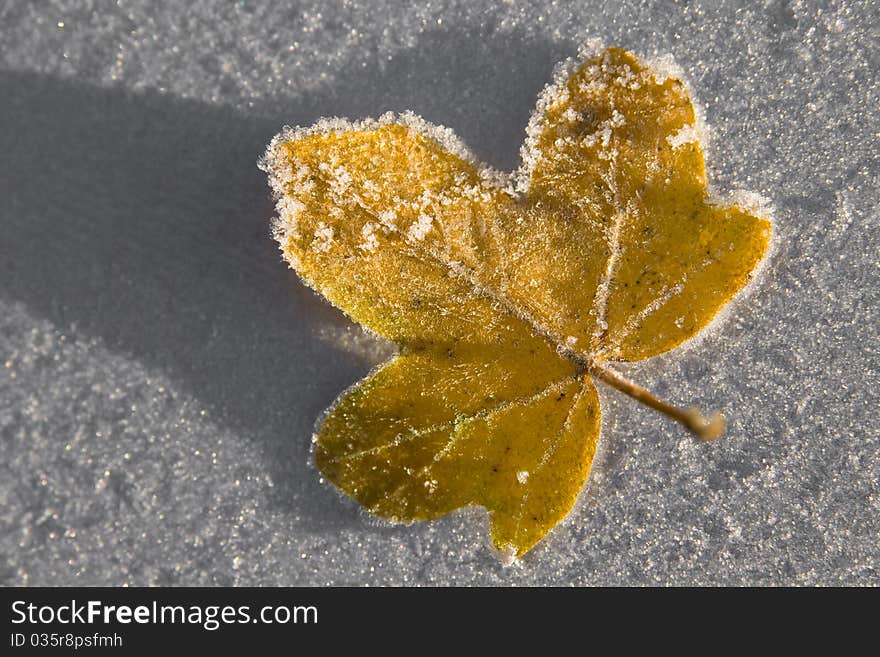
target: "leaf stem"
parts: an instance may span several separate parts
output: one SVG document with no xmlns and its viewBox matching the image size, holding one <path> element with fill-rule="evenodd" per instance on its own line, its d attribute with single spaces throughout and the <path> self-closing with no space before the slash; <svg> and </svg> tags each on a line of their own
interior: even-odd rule
<svg viewBox="0 0 880 657">
<path fill-rule="evenodd" d="M 709 417 L 704 417 L 697 408 L 681 409 L 655 396 L 651 392 L 598 363 L 592 361 L 585 364 L 585 368 L 590 374 L 616 389 L 644 404 L 676 420 L 684 425 L 702 441 L 712 441 L 718 439 L 724 432 L 726 423 L 724 417 L 720 413 L 716 412 Z"/>
</svg>

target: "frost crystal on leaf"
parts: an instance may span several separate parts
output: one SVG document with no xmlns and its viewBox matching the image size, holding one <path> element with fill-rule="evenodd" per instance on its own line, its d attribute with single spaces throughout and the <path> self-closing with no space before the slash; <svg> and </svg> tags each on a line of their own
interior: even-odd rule
<svg viewBox="0 0 880 657">
<path fill-rule="evenodd" d="M 677 132 L 673 135 L 669 135 L 667 138 L 668 143 L 674 148 L 678 148 L 684 144 L 691 143 L 699 141 L 699 133 L 694 125 L 689 124 L 684 126 Z"/>
<path fill-rule="evenodd" d="M 330 249 L 334 235 L 334 227 L 326 226 L 323 222 L 319 222 L 314 234 L 314 238 L 312 242 L 312 248 L 319 252 L 326 252 Z"/>
<path fill-rule="evenodd" d="M 411 240 L 422 241 L 430 231 L 433 225 L 433 218 L 425 214 L 420 214 L 417 221 L 410 226 L 408 230 L 408 235 Z"/>
<path fill-rule="evenodd" d="M 370 252 L 375 251 L 379 244 L 376 234 L 376 229 L 378 228 L 378 224 L 371 222 L 369 222 L 363 225 L 361 232 L 364 241 L 358 246 L 362 249 Z"/>
</svg>

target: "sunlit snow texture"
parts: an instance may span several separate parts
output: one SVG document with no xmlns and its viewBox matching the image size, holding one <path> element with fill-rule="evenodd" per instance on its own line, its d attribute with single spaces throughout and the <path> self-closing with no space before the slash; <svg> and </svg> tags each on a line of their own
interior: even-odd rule
<svg viewBox="0 0 880 657">
<path fill-rule="evenodd" d="M 743 2 L 691 4 L 427 2 L 406 10 L 401 3 L 230 3 L 200 1 L 167 7 L 146 1 L 105 4 L 93 15 L 80 2 L 3 3 L 0 17 L 0 584 L 880 584 L 880 433 L 878 423 L 880 126 L 878 73 L 880 16 L 870 3 Z M 594 37 L 648 57 L 673 55 L 710 125 L 709 181 L 721 190 L 747 189 L 772 201 L 776 246 L 763 275 L 695 342 L 624 371 L 668 400 L 726 412 L 729 431 L 719 443 L 699 444 L 678 425 L 600 385 L 604 425 L 591 477 L 571 515 L 519 563 L 504 567 L 485 540 L 485 515 L 474 510 L 411 526 L 383 526 L 319 479 L 310 454 L 314 421 L 339 393 L 388 356 L 388 347 L 356 328 L 285 269 L 269 232 L 273 204 L 256 161 L 281 125 L 309 125 L 325 115 L 356 119 L 409 109 L 455 131 L 480 159 L 502 170 L 515 170 L 530 113 L 555 64 Z"/>
</svg>

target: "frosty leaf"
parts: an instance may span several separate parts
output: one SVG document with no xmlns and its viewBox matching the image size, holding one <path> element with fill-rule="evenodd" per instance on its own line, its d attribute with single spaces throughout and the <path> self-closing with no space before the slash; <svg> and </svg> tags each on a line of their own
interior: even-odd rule
<svg viewBox="0 0 880 657">
<path fill-rule="evenodd" d="M 683 84 L 672 76 L 660 81 L 628 52 L 609 48 L 584 62 L 572 75 L 549 88 L 542 99 L 543 111 L 532 120 L 519 183 L 530 211 L 506 248 L 514 262 L 506 297 L 540 318 L 554 334 L 576 338 L 578 348 L 595 357 L 613 360 L 639 360 L 671 349 L 698 332 L 745 283 L 767 247 L 770 222 L 735 207 L 721 208 L 708 203 L 698 120 Z"/>
<path fill-rule="evenodd" d="M 316 435 L 317 466 L 333 482 L 375 514 L 403 521 L 433 518 L 465 505 L 481 505 L 490 512 L 494 544 L 523 555 L 568 513 L 587 476 L 599 433 L 599 406 L 592 378 L 597 378 L 683 422 L 702 437 L 717 437 L 722 425 L 664 403 L 610 370 L 609 361 L 642 359 L 671 349 L 701 329 L 747 281 L 768 246 L 769 222 L 741 208 L 713 205 L 707 194 L 698 120 L 683 84 L 673 77 L 659 78 L 627 52 L 611 48 L 587 58 L 545 91 L 529 128 L 523 166 L 512 181 L 478 164 L 451 134 L 408 114 L 355 124 L 328 119 L 309 129 L 286 130 L 273 141 L 263 162 L 279 203 L 275 234 L 288 261 L 306 281 L 361 324 L 398 343 L 401 353 L 338 400 Z"/>
<path fill-rule="evenodd" d="M 520 555 L 530 548 L 566 515 L 586 479 L 599 433 L 599 406 L 594 386 L 555 356 L 549 365 L 539 354 L 512 353 L 505 349 L 479 347 L 452 354 L 440 349 L 400 354 L 338 402 L 322 425 L 316 452 L 317 464 L 323 473 L 372 512 L 383 517 L 405 520 L 430 519 L 466 505 L 478 504 L 490 511 L 493 538 L 498 546 L 512 546 Z"/>
<path fill-rule="evenodd" d="M 267 162 L 279 202 L 280 220 L 274 229 L 287 259 L 303 278 L 359 323 L 397 342 L 494 342 L 506 338 L 544 344 L 525 324 L 497 310 L 498 302 L 478 293 L 455 266 L 456 244 L 472 242 L 478 249 L 480 234 L 500 201 L 509 199 L 498 187 L 485 184 L 477 167 L 452 154 L 434 140 L 414 130 L 415 122 L 410 125 L 376 124 L 365 130 L 315 130 L 283 136 L 270 146 Z"/>
</svg>

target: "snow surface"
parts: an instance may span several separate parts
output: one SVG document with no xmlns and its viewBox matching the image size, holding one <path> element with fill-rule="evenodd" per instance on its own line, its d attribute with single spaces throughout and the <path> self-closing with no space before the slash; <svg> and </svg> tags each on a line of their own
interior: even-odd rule
<svg viewBox="0 0 880 657">
<path fill-rule="evenodd" d="M 878 426 L 880 120 L 878 75 L 880 15 L 871 3 L 743 2 L 672 4 L 576 2 L 425 2 L 405 9 L 397 2 L 152 3 L 119 1 L 115 6 L 76 2 L 0 4 L 0 380 L 0 583 L 28 584 L 880 584 L 880 432 Z M 480 159 L 503 171 L 515 170 L 530 114 L 555 65 L 593 39 L 626 48 L 683 71 L 710 127 L 709 180 L 722 190 L 749 190 L 773 202 L 777 248 L 756 285 L 703 337 L 667 355 L 626 368 L 625 374 L 667 399 L 726 412 L 729 431 L 719 443 L 698 444 L 677 425 L 600 385 L 605 426 L 593 472 L 576 509 L 540 546 L 512 566 L 503 565 L 489 547 L 484 515 L 469 510 L 432 523 L 392 527 L 371 519 L 319 478 L 309 458 L 313 422 L 337 395 L 389 352 L 303 286 L 282 262 L 269 232 L 273 201 L 256 161 L 282 125 L 311 125 L 322 116 L 369 117 L 406 109 L 453 130 Z"/>
</svg>

